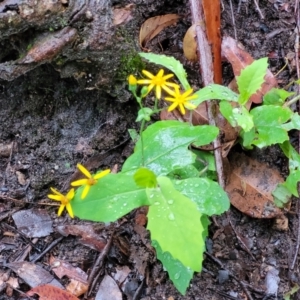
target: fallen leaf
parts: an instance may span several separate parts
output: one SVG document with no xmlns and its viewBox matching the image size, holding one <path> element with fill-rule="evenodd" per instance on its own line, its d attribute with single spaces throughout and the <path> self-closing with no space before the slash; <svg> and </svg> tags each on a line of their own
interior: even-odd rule
<svg viewBox="0 0 300 300">
<path fill-rule="evenodd" d="M 115 26 L 118 25 L 125 24 L 131 20 L 133 19 L 132 11 L 134 10 L 135 6 L 133 3 L 126 5 L 125 7 L 119 8 L 114 8 L 113 11 L 113 23 Z"/>
<path fill-rule="evenodd" d="M 17 212 L 12 215 L 12 217 L 18 229 L 25 235 L 30 238 L 35 237 L 44 237 L 48 235 L 53 232 L 52 224 L 53 223 L 47 211 L 43 209 L 37 209 L 33 209 L 23 210 Z"/>
<path fill-rule="evenodd" d="M 223 38 L 221 47 L 222 51 L 222 55 L 231 63 L 233 70 L 235 76 L 239 76 L 242 69 L 243 69 L 254 61 L 251 55 L 242 48 L 237 41 L 232 38 L 227 36 Z M 251 96 L 250 101 L 254 103 L 261 103 L 263 95 L 273 88 L 277 86 L 277 81 L 269 69 L 265 77 L 265 81 L 262 86 L 260 90 L 255 94 Z"/>
<path fill-rule="evenodd" d="M 70 292 L 72 294 L 78 297 L 86 293 L 88 290 L 89 285 L 87 283 L 83 283 L 80 281 L 74 280 L 76 279 L 71 279 L 68 285 L 67 284 L 66 290 Z"/>
<path fill-rule="evenodd" d="M 122 294 L 117 284 L 109 275 L 105 275 L 99 287 L 98 291 L 96 295 L 95 300 L 112 300 L 110 299 L 118 300 L 122 300 Z"/>
<path fill-rule="evenodd" d="M 82 237 L 79 241 L 80 243 L 84 245 L 100 252 L 102 251 L 106 244 L 105 240 L 99 237 L 99 234 L 95 233 L 94 228 L 97 226 L 87 225 L 63 225 L 56 228 L 58 232 L 64 236 L 68 236 L 69 234 Z"/>
<path fill-rule="evenodd" d="M 52 256 L 51 255 L 49 262 L 51 266 L 52 271 L 56 274 L 57 277 L 61 279 L 64 275 L 71 279 L 74 279 L 83 283 L 87 283 L 87 279 L 88 277 L 86 273 L 78 267 L 74 267 L 69 263 L 65 261 L 58 259 L 57 259 Z"/>
<path fill-rule="evenodd" d="M 32 296 L 36 294 L 40 296 L 39 300 L 48 300 L 52 299 L 59 300 L 79 300 L 79 299 L 67 291 L 61 289 L 53 286 L 51 285 L 42 285 L 32 289 L 26 293 L 28 296 Z"/>
<path fill-rule="evenodd" d="M 250 158 L 243 154 L 236 153 L 230 156 L 229 159 L 231 166 L 231 173 L 225 189 L 229 196 L 231 204 L 244 213 L 255 218 L 274 218 L 282 215 L 282 211 L 277 207 L 275 206 L 272 194 L 273 190 L 276 188 L 277 184 L 285 181 L 277 170 L 271 168 L 267 165 Z"/>
<path fill-rule="evenodd" d="M 167 15 L 163 15 L 150 18 L 145 21 L 142 25 L 140 29 L 139 38 L 139 43 L 142 49 L 146 46 L 149 41 L 159 34 L 162 30 L 168 26 L 175 24 L 178 21 L 179 17 L 177 14 L 165 14 Z"/>
<path fill-rule="evenodd" d="M 194 23 L 187 31 L 184 37 L 183 42 L 183 50 L 185 57 L 189 60 L 193 62 L 195 62 L 198 60 L 197 51 L 196 33 L 195 28 L 196 30 L 196 26 Z"/>
<path fill-rule="evenodd" d="M 38 265 L 29 262 L 23 261 L 19 262 L 14 262 L 6 264 L 5 267 L 7 267 L 14 271 L 17 275 L 25 281 L 30 287 L 34 287 L 45 284 L 49 284 L 58 287 L 63 288 L 59 281 L 56 280 L 53 275 L 52 275 L 47 271 Z"/>
</svg>

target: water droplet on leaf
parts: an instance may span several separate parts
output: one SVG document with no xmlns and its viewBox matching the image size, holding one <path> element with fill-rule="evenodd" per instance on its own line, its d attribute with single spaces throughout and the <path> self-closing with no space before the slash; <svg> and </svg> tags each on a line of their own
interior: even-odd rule
<svg viewBox="0 0 300 300">
<path fill-rule="evenodd" d="M 169 201 L 168 199 L 168 204 L 173 204 L 174 202 L 174 200 L 170 199 Z"/>
<path fill-rule="evenodd" d="M 176 273 L 174 276 L 174 277 L 176 280 L 180 278 L 180 273 Z"/>
<path fill-rule="evenodd" d="M 175 217 L 173 213 L 171 213 L 168 215 L 168 219 L 172 221 L 176 218 Z"/>
</svg>

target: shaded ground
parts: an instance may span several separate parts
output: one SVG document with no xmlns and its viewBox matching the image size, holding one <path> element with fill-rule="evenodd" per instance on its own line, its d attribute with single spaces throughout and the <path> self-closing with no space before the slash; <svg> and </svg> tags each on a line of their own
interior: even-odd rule
<svg viewBox="0 0 300 300">
<path fill-rule="evenodd" d="M 79 161 L 92 170 L 117 166 L 118 169 L 133 149 L 127 129 L 136 127 L 135 121 L 137 106 L 134 99 L 119 99 L 108 93 L 84 89 L 85 85 L 95 74 L 87 72 L 85 80 L 80 82 L 74 79 L 61 79 L 59 73 L 50 65 L 44 65 L 11 82 L 0 81 L 0 218 L 1 222 L 0 243 L 0 260 L 2 264 L 15 261 L 29 242 L 17 232 L 11 214 L 17 211 L 34 208 L 43 208 L 50 214 L 55 232 L 38 239 L 26 260 L 31 261 L 53 241 L 60 236 L 57 232 L 58 227 L 74 224 L 86 225 L 91 223 L 70 219 L 66 216 L 57 219 L 57 207 L 41 205 L 50 188 L 54 186 L 63 191 L 67 189 L 68 183 L 76 170 L 76 165 Z M 186 296 L 180 296 L 155 258 L 146 230 L 137 221 L 138 213 L 133 212 L 114 224 L 95 224 L 95 231 L 105 242 L 114 230 L 114 238 L 106 261 L 101 269 L 101 274 L 115 275 L 117 268 L 126 274 L 130 271 L 124 283 L 119 285 L 123 288 L 123 299 L 193 299 L 197 300 L 248 299 L 240 282 L 228 276 L 227 270 L 238 279 L 248 283 L 247 289 L 254 299 L 277 299 L 268 296 L 264 289 L 268 271 L 273 268 L 275 273 L 279 271 L 278 299 L 283 299 L 283 294 L 290 290 L 295 282 L 299 282 L 297 263 L 293 273 L 288 270 L 294 253 L 297 224 L 296 208 L 292 206 L 291 213 L 287 214 L 289 222 L 288 231 L 278 231 L 273 220 L 257 220 L 245 216 L 233 208 L 229 211 L 230 225 L 225 216 L 218 217 L 210 227 L 210 237 L 207 242 L 207 251 L 212 256 L 205 259 L 202 273 L 194 276 Z M 238 39 L 255 58 L 270 56 L 271 70 L 275 73 L 283 67 L 285 56 L 293 54 L 295 41 L 294 1 L 260 1 L 259 5 L 265 19 L 261 19 L 253 1 L 232 1 Z M 182 55 L 182 39 L 190 23 L 188 1 L 171 1 L 158 11 L 151 11 L 151 0 L 144 7 L 138 6 L 144 13 L 145 19 L 168 12 L 179 13 L 185 16 L 177 26 L 168 28 L 152 42 L 151 51 L 173 55 L 186 65 L 192 84 L 199 87 L 198 66 L 185 61 Z M 49 260 L 51 256 L 67 261 L 88 273 L 99 255 L 98 251 L 82 244 L 76 236 L 68 235 L 36 262 L 50 271 Z M 251 155 L 275 165 L 284 174 L 286 168 L 284 159 L 276 147 L 265 151 L 255 151 Z M 229 1 L 225 0 L 222 15 L 222 34 L 234 37 Z M 282 85 L 297 77 L 291 63 L 278 77 Z M 0 299 L 19 299 L 21 293 L 2 286 Z M 229 64 L 224 63 L 224 83 L 228 84 L 233 77 Z M 1 275 L 19 277 L 4 267 L 0 267 Z M 20 278 L 18 290 L 27 291 L 30 287 Z M 252 253 L 245 251 L 237 233 Z M 97 283 L 89 299 L 93 299 L 98 289 Z M 69 281 L 65 278 L 59 281 L 64 285 Z M 223 268 L 213 259 L 218 259 L 223 264 Z M 293 299 L 300 299 L 300 295 Z"/>
</svg>

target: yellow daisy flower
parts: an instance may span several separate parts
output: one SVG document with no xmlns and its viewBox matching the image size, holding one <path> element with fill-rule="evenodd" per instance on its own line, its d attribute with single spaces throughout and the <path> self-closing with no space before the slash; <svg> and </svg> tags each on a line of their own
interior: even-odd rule
<svg viewBox="0 0 300 300">
<path fill-rule="evenodd" d="M 178 106 L 179 106 L 180 111 L 184 116 L 185 112 L 185 106 L 190 109 L 194 109 L 197 107 L 196 106 L 187 102 L 197 98 L 197 95 L 190 95 L 193 93 L 193 89 L 186 90 L 182 95 L 178 87 L 176 87 L 175 90 L 170 93 L 173 97 L 166 97 L 165 100 L 168 101 L 173 102 L 173 103 L 168 109 L 168 111 L 172 111 L 173 110 Z"/>
<path fill-rule="evenodd" d="M 131 74 L 130 76 L 129 74 L 128 81 L 129 85 L 136 85 L 137 84 L 137 80 L 135 76 Z"/>
<path fill-rule="evenodd" d="M 110 173 L 110 169 L 105 170 L 92 176 L 88 170 L 82 165 L 81 164 L 77 164 L 77 168 L 87 177 L 86 179 L 82 179 L 72 182 L 71 183 L 72 186 L 80 186 L 85 185 L 85 186 L 81 195 L 81 199 L 84 199 L 87 195 L 91 186 L 97 183 L 97 180 L 103 177 L 109 173 Z"/>
<path fill-rule="evenodd" d="M 53 193 L 54 194 L 49 194 L 48 197 L 49 198 L 56 201 L 60 201 L 61 203 L 61 204 L 58 211 L 58 217 L 59 215 L 60 217 L 65 207 L 71 218 L 74 218 L 74 216 L 70 202 L 74 197 L 75 193 L 73 188 L 65 195 L 62 194 L 58 191 L 53 188 L 50 188 Z"/>
<path fill-rule="evenodd" d="M 159 99 L 161 98 L 161 93 L 162 89 L 168 93 L 171 94 L 173 91 L 168 87 L 179 87 L 177 84 L 173 83 L 167 82 L 168 79 L 174 76 L 174 74 L 170 74 L 163 76 L 165 71 L 161 68 L 157 74 L 158 75 L 154 75 L 148 71 L 144 70 L 142 72 L 145 76 L 149 78 L 150 79 L 145 79 L 137 80 L 138 85 L 139 84 L 145 84 L 149 85 L 148 88 L 148 94 L 155 86 L 155 90 L 156 98 Z"/>
</svg>

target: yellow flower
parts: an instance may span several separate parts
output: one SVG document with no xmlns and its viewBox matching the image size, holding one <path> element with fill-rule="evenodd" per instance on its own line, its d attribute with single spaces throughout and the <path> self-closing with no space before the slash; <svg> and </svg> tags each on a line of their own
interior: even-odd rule
<svg viewBox="0 0 300 300">
<path fill-rule="evenodd" d="M 49 194 L 48 197 L 49 198 L 56 201 L 60 201 L 61 203 L 61 204 L 58 211 L 58 215 L 59 217 L 62 213 L 65 207 L 71 218 L 74 218 L 74 216 L 70 202 L 74 197 L 75 193 L 73 187 L 65 196 L 53 188 L 50 188 L 53 193 L 54 194 Z"/>
<path fill-rule="evenodd" d="M 91 186 L 97 183 L 97 180 L 103 177 L 109 173 L 110 173 L 110 169 L 105 170 L 92 176 L 88 170 L 82 165 L 81 164 L 77 164 L 78 169 L 87 177 L 86 179 L 82 179 L 72 182 L 71 183 L 72 186 L 80 186 L 85 185 L 85 186 L 81 195 L 81 199 L 84 199 L 87 195 Z"/>
<path fill-rule="evenodd" d="M 156 96 L 157 100 L 161 98 L 161 91 L 162 89 L 166 91 L 166 92 L 170 94 L 173 92 L 169 87 L 178 87 L 178 85 L 174 83 L 167 82 L 167 78 L 168 79 L 174 76 L 174 74 L 170 74 L 163 76 L 165 71 L 161 68 L 157 74 L 158 75 L 154 75 L 144 69 L 142 72 L 145 76 L 149 78 L 150 79 L 145 79 L 137 80 L 138 85 L 139 84 L 145 84 L 149 85 L 148 88 L 148 93 L 155 87 Z"/>
<path fill-rule="evenodd" d="M 134 75 L 129 75 L 128 80 L 129 85 L 136 85 L 137 84 L 137 80 Z"/>
<path fill-rule="evenodd" d="M 165 100 L 168 101 L 173 102 L 173 103 L 168 109 L 168 111 L 172 111 L 173 110 L 178 106 L 179 106 L 180 111 L 184 116 L 185 112 L 185 106 L 190 109 L 194 109 L 197 107 L 196 106 L 187 102 L 197 98 L 197 95 L 190 95 L 193 93 L 193 89 L 190 89 L 181 94 L 178 87 L 176 87 L 175 90 L 170 93 L 173 97 L 166 97 Z"/>
</svg>

